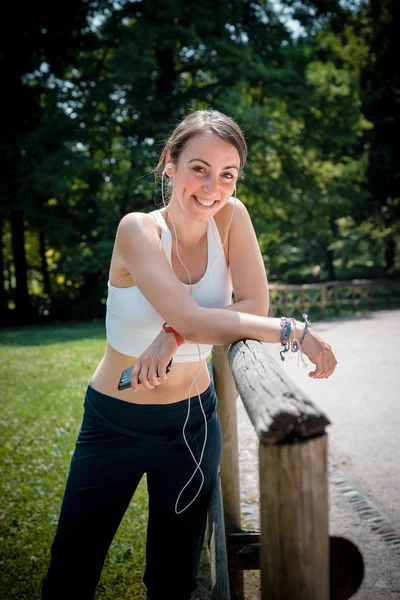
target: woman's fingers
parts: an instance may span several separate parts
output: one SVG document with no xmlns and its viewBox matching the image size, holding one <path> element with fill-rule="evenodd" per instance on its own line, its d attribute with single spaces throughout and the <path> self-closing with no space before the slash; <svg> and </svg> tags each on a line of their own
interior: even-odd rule
<svg viewBox="0 0 400 600">
<path fill-rule="evenodd" d="M 159 385 L 161 384 L 160 379 L 158 375 L 157 368 L 157 364 L 151 364 L 149 368 L 148 375 L 148 379 L 149 383 L 153 386 L 152 390 L 153 389 Z"/>
<path fill-rule="evenodd" d="M 315 357 L 309 357 L 310 359 L 316 366 L 315 370 L 309 373 L 309 376 L 313 378 L 328 378 L 333 372 L 336 366 L 337 362 L 332 352 L 330 346 L 322 352 L 322 353 Z"/>
<path fill-rule="evenodd" d="M 137 391 L 140 382 L 144 389 L 152 390 L 159 386 L 162 382 L 166 380 L 168 375 L 166 371 L 172 360 L 172 359 L 168 362 L 164 359 L 143 355 L 138 361 L 132 371 L 131 381 L 133 390 Z"/>
<path fill-rule="evenodd" d="M 131 373 L 131 385 L 133 390 L 136 391 L 138 387 L 139 381 L 138 381 L 141 368 L 141 364 L 140 363 L 136 363 Z"/>
<path fill-rule="evenodd" d="M 159 365 L 157 371 L 158 375 L 161 380 L 166 380 L 168 376 L 167 369 L 168 367 L 169 369 L 172 362 L 172 358 L 169 362 L 167 362 L 163 360 L 159 362 Z"/>
<path fill-rule="evenodd" d="M 156 364 L 158 363 L 142 364 L 140 372 L 140 381 L 144 388 L 149 390 L 159 386 L 161 382 L 167 379 L 166 366 L 163 361 L 162 363 Z M 163 375 L 159 375 L 160 372 Z"/>
<path fill-rule="evenodd" d="M 150 370 L 148 365 L 142 365 L 142 367 L 140 373 L 140 380 L 142 385 L 144 389 L 150 390 L 154 390 L 155 386 L 153 382 L 155 383 L 154 378 L 154 373 L 151 374 Z"/>
</svg>

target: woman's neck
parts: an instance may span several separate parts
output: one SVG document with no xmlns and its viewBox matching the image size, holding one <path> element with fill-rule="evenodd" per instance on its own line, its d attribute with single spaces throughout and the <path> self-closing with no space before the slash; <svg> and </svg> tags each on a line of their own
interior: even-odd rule
<svg viewBox="0 0 400 600">
<path fill-rule="evenodd" d="M 207 236 L 208 222 L 196 222 L 182 214 L 182 211 L 176 210 L 174 206 L 169 205 L 161 211 L 163 216 L 166 221 L 169 228 L 174 239 L 177 237 L 179 246 L 185 249 L 190 249 L 197 248 L 203 244 Z"/>
</svg>

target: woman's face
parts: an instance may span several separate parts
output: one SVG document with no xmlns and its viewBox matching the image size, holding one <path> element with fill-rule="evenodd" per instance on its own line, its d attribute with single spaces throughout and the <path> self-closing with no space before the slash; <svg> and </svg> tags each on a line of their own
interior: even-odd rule
<svg viewBox="0 0 400 600">
<path fill-rule="evenodd" d="M 208 220 L 224 206 L 233 194 L 238 177 L 240 166 L 240 157 L 236 148 L 212 132 L 208 132 L 191 138 L 184 148 L 172 170 L 173 181 L 172 202 L 178 202 L 181 208 L 190 215 L 192 219 L 200 222 Z"/>
</svg>

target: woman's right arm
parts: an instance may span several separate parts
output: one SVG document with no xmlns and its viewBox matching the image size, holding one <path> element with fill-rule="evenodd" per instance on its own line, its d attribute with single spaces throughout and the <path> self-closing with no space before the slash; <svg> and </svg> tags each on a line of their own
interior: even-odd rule
<svg viewBox="0 0 400 600">
<path fill-rule="evenodd" d="M 181 283 L 171 267 L 162 248 L 152 217 L 143 213 L 130 213 L 121 220 L 117 233 L 115 247 L 132 279 L 146 298 L 160 315 L 189 342 L 219 345 L 229 344 L 242 339 L 250 338 L 268 342 L 280 342 L 280 323 L 278 319 L 215 308 L 204 308 L 199 306 Z"/>
<path fill-rule="evenodd" d="M 130 213 L 122 219 L 118 228 L 115 249 L 120 255 L 127 270 L 142 293 L 160 315 L 189 342 L 216 345 L 230 344 L 243 339 L 255 339 L 263 342 L 280 343 L 280 319 L 226 310 L 222 308 L 201 308 L 182 285 L 169 263 L 164 252 L 152 216 L 142 213 Z M 332 373 L 337 363 L 330 347 L 310 329 L 303 343 L 303 351 L 318 368 L 313 372 L 325 377 Z M 300 324 L 296 330 L 298 338 L 302 335 L 304 325 Z"/>
</svg>

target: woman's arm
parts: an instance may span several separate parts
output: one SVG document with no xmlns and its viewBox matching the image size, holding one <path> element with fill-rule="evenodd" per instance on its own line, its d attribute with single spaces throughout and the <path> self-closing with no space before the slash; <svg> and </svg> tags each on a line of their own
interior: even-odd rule
<svg viewBox="0 0 400 600">
<path fill-rule="evenodd" d="M 280 343 L 280 319 L 219 308 L 204 308 L 199 306 L 182 285 L 167 260 L 156 231 L 154 221 L 151 216 L 139 213 L 131 213 L 122 219 L 117 234 L 115 251 L 119 253 L 132 279 L 155 309 L 171 326 L 190 342 L 218 345 L 230 344 L 243 339 L 253 339 L 265 342 Z M 317 366 L 317 370 L 325 373 L 332 372 L 336 363 L 329 345 L 324 342 L 310 329 L 303 345 L 304 352 Z M 265 311 L 265 301 L 259 306 L 258 313 Z M 256 300 L 249 296 L 238 300 Z M 302 325 L 299 325 L 300 332 L 296 331 L 297 336 L 301 335 Z M 243 264 L 238 259 L 239 268 L 243 270 Z M 254 265 L 252 261 L 246 268 L 251 269 Z"/>
<path fill-rule="evenodd" d="M 215 308 L 204 308 L 199 306 L 183 286 L 168 262 L 154 227 L 154 221 L 151 216 L 139 213 L 131 213 L 122 219 L 117 233 L 116 248 L 133 280 L 147 299 L 161 316 L 189 342 L 222 345 L 246 338 L 259 339 L 263 341 L 279 341 L 279 319 L 267 319 L 261 316 Z"/>
<path fill-rule="evenodd" d="M 259 340 L 265 342 L 276 343 L 280 342 L 280 319 L 239 312 L 233 309 L 223 308 L 208 308 L 198 307 L 198 309 L 193 317 L 190 330 L 188 330 L 184 339 L 190 342 L 202 344 L 221 345 L 230 344 L 242 339 L 250 339 Z"/>
</svg>

